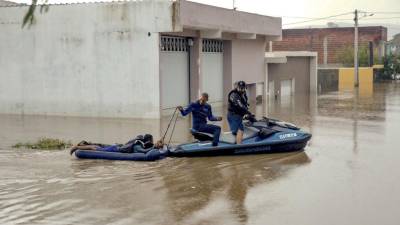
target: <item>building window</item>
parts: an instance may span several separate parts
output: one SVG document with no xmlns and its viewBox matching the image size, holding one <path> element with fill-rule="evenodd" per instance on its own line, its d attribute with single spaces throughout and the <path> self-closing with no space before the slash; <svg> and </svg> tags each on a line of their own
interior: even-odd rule
<svg viewBox="0 0 400 225">
<path fill-rule="evenodd" d="M 223 41 L 221 40 L 203 39 L 202 42 L 202 52 L 223 52 Z"/>
<path fill-rule="evenodd" d="M 185 52 L 188 51 L 188 43 L 186 38 L 179 37 L 165 36 L 161 36 L 160 50 L 163 51 Z"/>
</svg>

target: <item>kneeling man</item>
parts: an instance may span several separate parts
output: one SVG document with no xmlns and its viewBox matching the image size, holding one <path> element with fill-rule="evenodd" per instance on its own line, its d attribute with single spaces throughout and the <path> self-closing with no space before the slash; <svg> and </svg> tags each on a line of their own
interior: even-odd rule
<svg viewBox="0 0 400 225">
<path fill-rule="evenodd" d="M 191 103 L 185 110 L 182 106 L 178 106 L 182 116 L 185 116 L 192 112 L 193 117 L 192 122 L 192 128 L 200 132 L 208 133 L 213 135 L 213 147 L 218 145 L 221 129 L 218 125 L 207 124 L 207 118 L 211 121 L 221 121 L 223 117 L 217 117 L 213 116 L 211 106 L 207 103 L 208 99 L 208 93 L 202 93 L 198 101 Z"/>
</svg>

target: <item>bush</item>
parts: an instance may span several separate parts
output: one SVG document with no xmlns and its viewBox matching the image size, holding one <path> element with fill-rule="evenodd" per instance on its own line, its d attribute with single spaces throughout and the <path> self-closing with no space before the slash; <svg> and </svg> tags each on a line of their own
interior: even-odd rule
<svg viewBox="0 0 400 225">
<path fill-rule="evenodd" d="M 59 150 L 67 148 L 72 146 L 72 144 L 69 140 L 68 142 L 58 139 L 48 138 L 40 138 L 37 142 L 33 143 L 28 142 L 24 143 L 18 143 L 12 146 L 14 148 L 20 148 L 39 149 L 50 150 L 54 150 L 58 149 Z"/>
<path fill-rule="evenodd" d="M 384 58 L 384 69 L 382 78 L 385 79 L 392 79 L 392 75 L 399 74 L 400 74 L 400 55 L 396 55 L 390 54 Z"/>
</svg>

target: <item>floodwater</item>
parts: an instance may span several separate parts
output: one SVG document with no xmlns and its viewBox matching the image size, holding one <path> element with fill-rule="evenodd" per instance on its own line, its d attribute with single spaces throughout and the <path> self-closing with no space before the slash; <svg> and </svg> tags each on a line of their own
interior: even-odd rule
<svg viewBox="0 0 400 225">
<path fill-rule="evenodd" d="M 76 142 L 83 139 L 105 143 L 123 142 L 139 133 L 152 133 L 159 137 L 169 120 L 167 116 L 161 120 L 130 120 L 24 116 L 0 116 L 0 224 L 194 224 L 234 224 L 359 225 L 399 225 L 400 220 L 400 83 L 375 83 L 373 90 L 368 92 L 357 91 L 325 93 L 315 97 L 310 96 L 275 100 L 271 99 L 266 104 L 253 107 L 258 116 L 266 115 L 296 123 L 314 135 L 304 152 L 285 154 L 198 158 L 169 158 L 156 162 L 133 162 L 80 160 L 70 156 L 67 151 L 50 151 L 15 149 L 9 147 L 19 141 L 35 140 L 40 137 L 56 137 Z M 179 119 L 173 139 L 174 144 L 189 140 L 189 118 Z M 227 131 L 226 122 L 221 125 Z M 224 110 L 216 108 L 217 114 Z"/>
</svg>

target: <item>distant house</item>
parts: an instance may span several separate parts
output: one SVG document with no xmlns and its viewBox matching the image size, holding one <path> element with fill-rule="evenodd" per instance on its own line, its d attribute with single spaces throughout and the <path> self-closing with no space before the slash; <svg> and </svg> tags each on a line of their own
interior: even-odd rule
<svg viewBox="0 0 400 225">
<path fill-rule="evenodd" d="M 386 53 L 388 54 L 392 53 L 390 54 L 400 55 L 400 33 L 394 36 L 393 39 L 388 42 L 386 46 Z"/>
<path fill-rule="evenodd" d="M 314 51 L 318 52 L 318 65 L 329 64 L 339 64 L 338 56 L 345 48 L 354 46 L 354 27 L 330 27 L 328 28 L 291 29 L 286 29 L 282 30 L 282 41 L 274 41 L 272 47 L 274 51 Z M 369 42 L 373 43 L 374 50 L 380 59 L 384 54 L 385 48 L 385 43 L 387 40 L 387 28 L 382 26 L 369 26 L 365 27 L 359 27 L 359 46 L 368 46 Z"/>
</svg>

